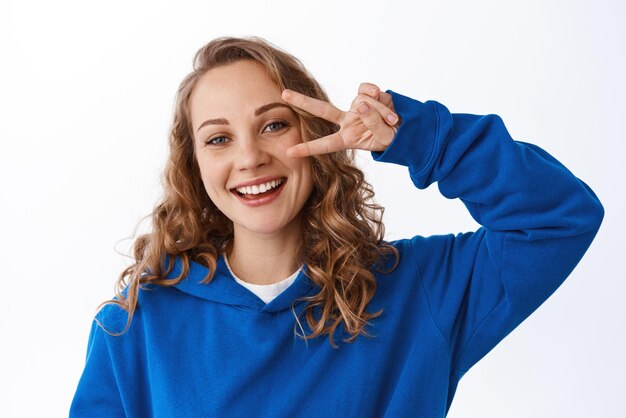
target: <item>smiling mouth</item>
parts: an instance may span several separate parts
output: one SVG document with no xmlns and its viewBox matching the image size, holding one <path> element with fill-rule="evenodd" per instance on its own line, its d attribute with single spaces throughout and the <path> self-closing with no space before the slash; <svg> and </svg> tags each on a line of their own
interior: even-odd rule
<svg viewBox="0 0 626 418">
<path fill-rule="evenodd" d="M 287 179 L 284 177 L 279 179 L 280 183 L 269 189 L 264 192 L 252 193 L 243 193 L 235 189 L 231 189 L 232 193 L 238 196 L 248 200 L 253 200 L 257 199 L 274 194 L 282 188 L 286 182 Z M 246 190 L 253 191 L 251 187 Z"/>
</svg>

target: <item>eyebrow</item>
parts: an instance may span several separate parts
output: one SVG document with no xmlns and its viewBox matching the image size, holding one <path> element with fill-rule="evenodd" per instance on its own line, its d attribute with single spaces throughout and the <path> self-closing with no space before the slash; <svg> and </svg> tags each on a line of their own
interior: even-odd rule
<svg viewBox="0 0 626 418">
<path fill-rule="evenodd" d="M 285 107 L 291 110 L 291 107 L 283 103 L 277 102 L 273 102 L 275 103 L 270 103 L 262 106 L 255 110 L 254 116 L 258 116 L 276 107 Z M 218 118 L 214 119 L 208 119 L 201 123 L 196 132 L 205 126 L 211 124 L 226 125 L 230 124 L 228 120 L 224 118 Z"/>
</svg>

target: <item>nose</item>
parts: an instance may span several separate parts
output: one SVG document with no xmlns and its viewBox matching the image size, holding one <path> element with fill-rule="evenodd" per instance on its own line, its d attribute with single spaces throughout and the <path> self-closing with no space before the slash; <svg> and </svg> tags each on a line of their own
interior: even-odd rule
<svg viewBox="0 0 626 418">
<path fill-rule="evenodd" d="M 270 154 L 262 142 L 264 140 L 253 135 L 243 138 L 239 142 L 239 147 L 236 158 L 236 165 L 239 170 L 253 170 L 269 162 L 271 157 Z"/>
</svg>

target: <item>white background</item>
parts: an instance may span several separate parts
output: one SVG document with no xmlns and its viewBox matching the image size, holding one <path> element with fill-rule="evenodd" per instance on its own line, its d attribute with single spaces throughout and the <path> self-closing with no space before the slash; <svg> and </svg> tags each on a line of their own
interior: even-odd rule
<svg viewBox="0 0 626 418">
<path fill-rule="evenodd" d="M 1 183 L 0 256 L 2 288 L 0 295 L 0 417 L 66 416 L 83 367 L 90 324 L 97 305 L 112 296 L 114 282 L 129 260 L 116 252 L 127 253 L 134 228 L 160 197 L 160 175 L 166 155 L 166 141 L 177 83 L 190 71 L 194 52 L 213 37 L 259 35 L 299 57 L 323 85 L 338 108 L 347 109 L 360 82 L 368 81 L 423 101 L 436 99 L 455 113 L 500 114 L 514 139 L 534 143 L 551 153 L 597 192 L 607 212 L 601 230 L 582 261 L 559 290 L 461 380 L 449 417 L 599 417 L 625 417 L 626 289 L 622 238 L 626 232 L 624 192 L 626 149 L 624 144 L 626 7 L 619 1 L 471 1 L 352 2 L 330 1 L 156 2 L 2 1 L 0 8 L 0 179 Z M 367 152 L 358 158 L 386 211 L 387 239 L 473 230 L 478 227 L 460 201 L 444 199 L 435 184 L 422 192 L 412 187 L 406 168 L 373 162 Z"/>
</svg>

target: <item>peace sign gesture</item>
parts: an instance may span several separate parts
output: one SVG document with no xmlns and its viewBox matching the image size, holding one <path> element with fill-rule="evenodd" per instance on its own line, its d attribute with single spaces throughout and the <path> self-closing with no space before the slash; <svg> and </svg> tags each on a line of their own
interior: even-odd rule
<svg viewBox="0 0 626 418">
<path fill-rule="evenodd" d="M 394 112 L 393 102 L 390 94 L 381 91 L 376 85 L 369 83 L 362 83 L 359 88 L 358 94 L 352 103 L 350 110 L 346 112 L 340 110 L 328 102 L 316 99 L 288 89 L 283 90 L 282 99 L 289 104 L 340 126 L 339 131 L 330 135 L 293 146 L 287 152 L 288 157 L 304 157 L 312 155 L 329 153 L 347 149 L 357 149 L 383 152 L 394 138 L 399 120 L 398 116 Z"/>
</svg>

